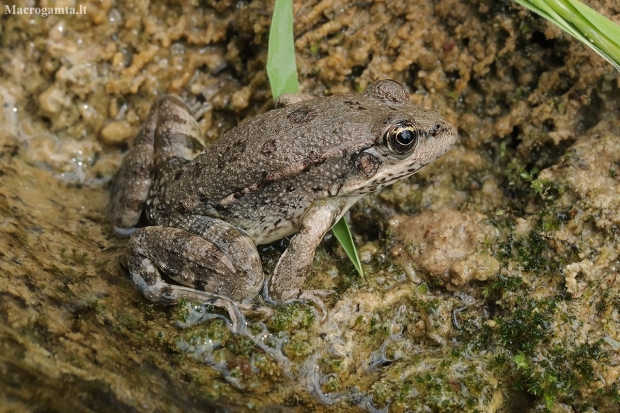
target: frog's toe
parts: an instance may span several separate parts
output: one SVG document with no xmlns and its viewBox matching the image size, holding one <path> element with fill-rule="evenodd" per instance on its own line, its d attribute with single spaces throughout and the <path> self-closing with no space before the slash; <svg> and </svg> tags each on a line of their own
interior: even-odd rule
<svg viewBox="0 0 620 413">
<path fill-rule="evenodd" d="M 323 297 L 326 297 L 337 294 L 334 290 L 320 289 L 313 289 L 311 290 L 303 290 L 300 295 L 299 297 L 300 299 L 306 294 Z"/>
<path fill-rule="evenodd" d="M 295 301 L 312 302 L 315 306 L 315 307 L 321 316 L 321 321 L 325 320 L 327 316 L 327 311 L 324 303 L 321 297 L 326 297 L 335 294 L 335 291 L 331 290 L 323 290 L 318 289 L 314 290 L 303 290 Z"/>
<path fill-rule="evenodd" d="M 316 289 L 314 290 L 303 290 L 295 297 L 282 302 L 288 304 L 296 302 L 312 303 L 315 309 L 319 315 L 322 322 L 326 319 L 328 313 L 326 307 L 322 298 L 335 294 L 335 291 L 329 290 Z M 266 290 L 263 290 L 263 299 L 270 304 L 276 305 L 280 303 L 270 298 Z"/>
<path fill-rule="evenodd" d="M 241 309 L 245 310 L 244 305 L 240 305 L 231 299 L 208 292 L 194 290 L 190 288 L 181 286 L 169 286 L 173 288 L 167 291 L 166 297 L 172 301 L 177 302 L 182 298 L 188 301 L 194 301 L 211 305 L 222 309 L 226 311 L 228 315 L 228 319 L 218 314 L 210 313 L 205 313 L 198 322 L 200 322 L 215 318 L 221 318 L 227 323 L 230 330 L 236 334 L 244 333 L 247 325 L 245 316 Z"/>
<path fill-rule="evenodd" d="M 169 284 L 160 279 L 154 283 L 150 283 L 144 280 L 141 276 L 132 275 L 133 280 L 146 298 L 153 302 L 163 304 L 174 304 L 182 300 L 197 302 L 208 304 L 225 310 L 228 314 L 230 322 L 224 318 L 232 332 L 239 333 L 245 329 L 245 318 L 236 303 L 232 300 L 222 296 L 204 291 L 195 290 L 188 287 Z"/>
<path fill-rule="evenodd" d="M 238 305 L 239 309 L 247 316 L 260 316 L 260 320 L 266 320 L 273 316 L 274 312 L 272 308 L 267 307 L 249 303 L 242 303 Z"/>
<path fill-rule="evenodd" d="M 129 237 L 138 229 L 137 227 L 125 228 L 114 226 L 114 232 L 118 235 L 122 237 Z"/>
</svg>

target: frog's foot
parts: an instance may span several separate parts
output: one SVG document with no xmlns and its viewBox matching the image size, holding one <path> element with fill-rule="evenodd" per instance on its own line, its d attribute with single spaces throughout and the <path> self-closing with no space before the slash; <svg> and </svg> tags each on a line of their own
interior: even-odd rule
<svg viewBox="0 0 620 413">
<path fill-rule="evenodd" d="M 228 314 L 230 321 L 230 328 L 232 332 L 239 333 L 245 329 L 245 318 L 237 303 L 225 297 L 220 296 L 219 295 L 201 291 L 197 291 L 181 286 L 169 286 L 172 287 L 178 292 L 182 291 L 189 294 L 187 294 L 182 297 L 188 300 L 197 301 L 209 304 L 215 307 L 224 309 Z M 178 297 L 175 301 L 178 301 Z"/>
<path fill-rule="evenodd" d="M 316 289 L 314 290 L 302 290 L 298 297 L 295 301 L 310 302 L 314 304 L 317 311 L 320 310 L 319 314 L 321 314 L 321 321 L 325 320 L 328 314 L 324 303 L 321 297 L 327 297 L 336 293 L 332 290 L 322 290 Z"/>
<path fill-rule="evenodd" d="M 229 255 L 222 251 L 218 246 L 203 238 L 180 229 L 156 226 L 138 229 L 132 236 L 128 244 L 128 251 L 126 257 L 126 266 L 135 283 L 148 300 L 164 304 L 174 304 L 182 299 L 207 303 L 225 309 L 229 314 L 233 331 L 237 331 L 244 328 L 244 317 L 235 301 L 240 302 L 250 299 L 258 293 L 262 284 L 263 276 L 262 272 L 243 272 L 240 276 L 238 267 L 231 260 Z M 163 279 L 162 273 L 182 285 L 170 284 Z M 255 266 L 261 265 L 257 254 Z M 246 257 L 246 265 L 251 259 Z"/>
<path fill-rule="evenodd" d="M 238 333 L 245 327 L 245 317 L 235 302 L 225 297 L 220 296 L 216 294 L 167 283 L 160 278 L 156 283 L 152 284 L 148 282 L 139 275 L 132 274 L 132 279 L 147 299 L 155 303 L 167 305 L 175 304 L 182 300 L 207 304 L 223 309 L 228 313 L 230 328 L 233 332 Z"/>
<path fill-rule="evenodd" d="M 272 308 L 255 304 L 247 303 L 239 303 L 238 307 L 244 315 L 255 316 L 259 316 L 261 320 L 265 320 L 273 316 L 274 312 Z"/>
<path fill-rule="evenodd" d="M 310 290 L 302 290 L 297 294 L 295 298 L 290 298 L 280 302 L 269 297 L 268 288 L 268 284 L 266 283 L 263 290 L 263 299 L 268 303 L 274 305 L 281 304 L 279 303 L 290 304 L 296 302 L 311 303 L 319 315 L 322 322 L 326 319 L 328 313 L 325 305 L 323 299 L 325 297 L 335 294 L 335 291 L 331 290 L 316 289 Z"/>
</svg>

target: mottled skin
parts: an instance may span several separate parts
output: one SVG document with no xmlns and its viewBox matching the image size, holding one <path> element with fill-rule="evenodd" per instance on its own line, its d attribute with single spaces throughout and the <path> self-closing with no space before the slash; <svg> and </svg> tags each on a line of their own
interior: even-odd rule
<svg viewBox="0 0 620 413">
<path fill-rule="evenodd" d="M 199 127 L 180 99 L 166 95 L 156 103 L 124 162 L 113 190 L 113 222 L 119 232 L 131 232 L 144 210 L 150 226 L 136 230 L 130 238 L 127 255 L 127 266 L 132 277 L 147 298 L 155 302 L 173 303 L 182 298 L 205 301 L 230 299 L 244 303 L 256 296 L 266 282 L 268 296 L 276 300 L 313 299 L 313 292 L 303 292 L 302 286 L 311 266 L 315 249 L 327 231 L 362 196 L 413 174 L 446 153 L 456 140 L 456 129 L 437 113 L 410 103 L 406 90 L 396 82 L 385 80 L 372 83 L 363 94 L 310 98 L 306 95 L 287 96 L 280 100 L 285 106 L 258 116 L 234 128 L 205 149 Z M 269 279 L 265 281 L 256 246 L 296 233 Z M 181 285 L 168 284 L 161 278 L 160 270 Z"/>
</svg>

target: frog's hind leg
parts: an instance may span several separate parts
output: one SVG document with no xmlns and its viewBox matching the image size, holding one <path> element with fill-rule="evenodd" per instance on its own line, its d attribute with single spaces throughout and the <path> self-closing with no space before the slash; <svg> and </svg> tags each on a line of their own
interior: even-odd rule
<svg viewBox="0 0 620 413">
<path fill-rule="evenodd" d="M 150 301 L 163 304 L 174 304 L 183 299 L 208 303 L 226 309 L 229 313 L 234 330 L 238 331 L 238 322 L 244 318 L 234 301 L 246 301 L 257 295 L 262 285 L 263 277 L 258 254 L 254 265 L 255 279 L 240 276 L 243 272 L 233 260 L 215 244 L 201 237 L 180 229 L 157 226 L 138 229 L 132 236 L 128 244 L 126 265 L 136 285 Z M 162 273 L 177 282 L 182 285 L 170 284 L 162 277 Z"/>
<path fill-rule="evenodd" d="M 204 148 L 205 142 L 200 128 L 197 122 L 181 99 L 175 96 L 167 95 L 158 100 L 158 124 L 155 133 L 154 147 L 155 151 L 155 169 L 158 175 L 164 174 L 169 169 L 173 170 L 189 161 L 193 160 Z"/>
<path fill-rule="evenodd" d="M 144 208 L 144 204 L 148 196 L 153 174 L 154 156 L 154 138 L 157 125 L 157 103 L 152 108 L 146 120 L 135 139 L 132 147 L 124 159 L 122 165 L 113 182 L 111 190 L 111 218 L 116 232 L 122 235 L 128 235 L 133 231 L 139 220 Z"/>
<path fill-rule="evenodd" d="M 180 165 L 193 159 L 204 147 L 204 139 L 197 123 L 180 98 L 168 95 L 161 98 L 153 105 L 146 120 L 135 139 L 132 148 L 126 156 L 112 186 L 111 217 L 116 232 L 122 235 L 128 235 L 133 232 L 141 216 L 153 182 L 161 179 L 162 175 L 170 172 Z M 156 169 L 161 172 L 155 173 Z"/>
</svg>

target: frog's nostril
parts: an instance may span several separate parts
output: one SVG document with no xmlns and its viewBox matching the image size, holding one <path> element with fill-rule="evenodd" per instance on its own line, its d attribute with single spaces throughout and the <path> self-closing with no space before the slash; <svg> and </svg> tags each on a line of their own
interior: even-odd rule
<svg viewBox="0 0 620 413">
<path fill-rule="evenodd" d="M 444 129 L 444 125 L 442 123 L 438 123 L 434 125 L 432 132 L 433 136 L 438 136 L 436 135 Z"/>
</svg>

